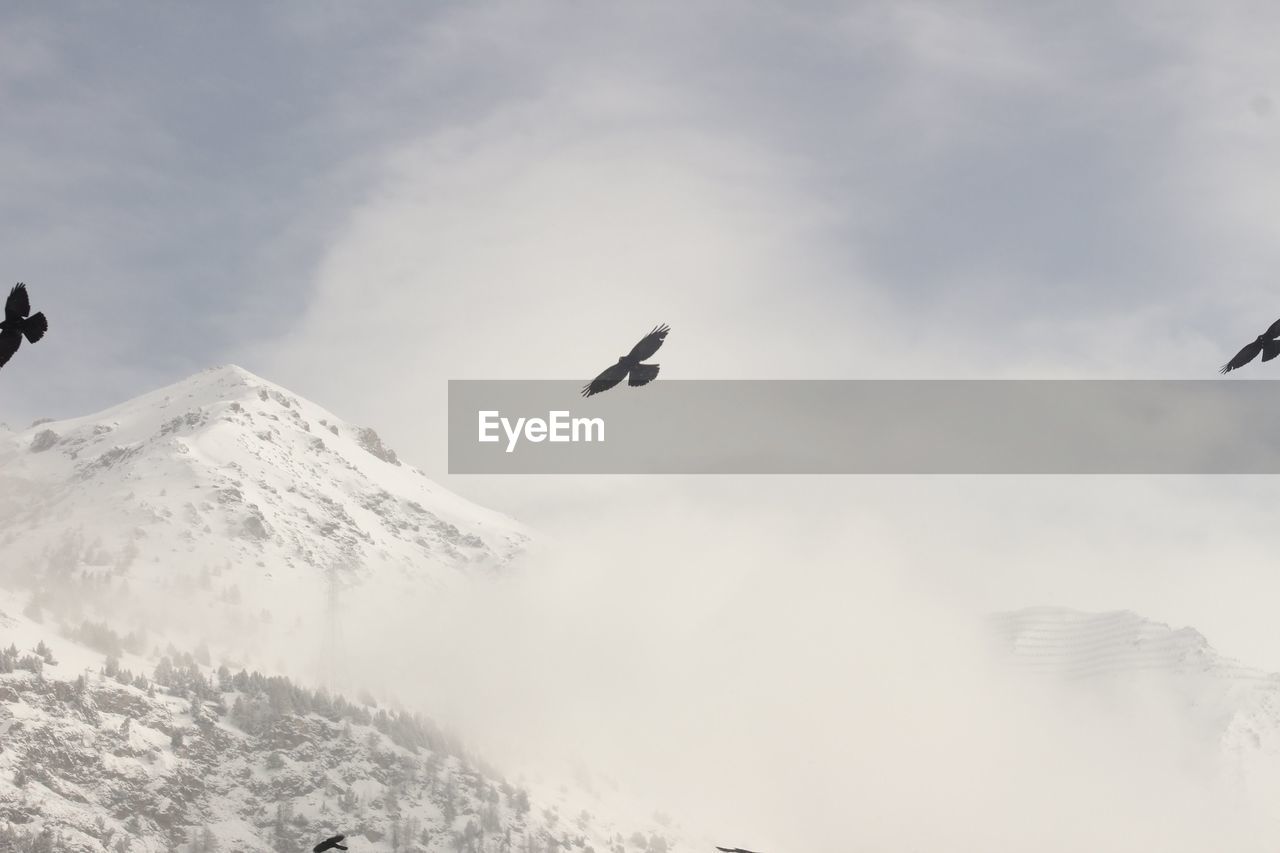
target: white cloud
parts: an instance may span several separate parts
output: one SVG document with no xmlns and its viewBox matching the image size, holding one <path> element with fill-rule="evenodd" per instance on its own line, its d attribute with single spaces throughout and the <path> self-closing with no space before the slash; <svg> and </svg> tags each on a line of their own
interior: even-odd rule
<svg viewBox="0 0 1280 853">
<path fill-rule="evenodd" d="M 1137 518 L 1146 546 L 1096 517 L 1115 507 L 1098 494 L 1114 484 L 1024 488 L 1013 477 L 1001 484 L 854 481 L 827 488 L 796 478 L 702 482 L 684 492 L 617 493 L 608 505 L 563 521 L 562 544 L 517 579 L 414 607 L 402 617 L 346 604 L 351 624 L 377 625 L 352 641 L 372 667 L 390 674 L 509 767 L 572 759 L 723 842 L 787 849 L 1109 850 L 1199 851 L 1229 838 L 1233 849 L 1256 849 L 1259 816 L 1242 807 L 1229 787 L 1190 771 L 1193 752 L 1177 709 L 1157 695 L 1131 719 L 1069 694 L 1036 691 L 993 668 L 975 621 L 994 593 L 1095 597 L 1111 583 L 1125 590 L 1148 590 L 1195 562 L 1167 560 L 1196 539 L 1181 514 L 1157 521 L 1170 496 L 1139 483 L 1122 497 L 1149 503 Z M 1113 559 L 1118 555 L 1158 561 L 1125 574 Z M 1081 527 L 1103 534 L 1096 542 L 1076 541 Z M 1187 535 L 1170 541 L 1167 524 L 1181 524 Z M 1199 514 L 1221 526 L 1223 510 Z M 1059 511 L 1057 535 L 1043 522 Z M 958 495 L 974 507 L 957 513 Z M 1005 524 L 1016 541 L 1001 541 Z"/>
<path fill-rule="evenodd" d="M 835 375 L 874 339 L 871 297 L 851 270 L 835 270 L 821 248 L 829 210 L 794 191 L 785 161 L 756 146 L 705 127 L 661 124 L 663 105 L 655 91 L 642 86 L 634 99 L 624 81 L 593 79 L 587 84 L 511 105 L 473 124 L 450 128 L 408 144 L 388 159 L 382 178 L 328 249 L 317 275 L 313 299 L 290 336 L 270 343 L 265 373 L 316 397 L 336 392 L 364 419 L 391 425 L 387 432 L 412 455 L 433 469 L 439 465 L 445 382 L 448 378 L 591 378 L 660 321 L 674 327 L 663 353 L 664 376 L 685 378 Z M 619 104 L 634 104 L 637 114 L 619 115 Z"/>
</svg>

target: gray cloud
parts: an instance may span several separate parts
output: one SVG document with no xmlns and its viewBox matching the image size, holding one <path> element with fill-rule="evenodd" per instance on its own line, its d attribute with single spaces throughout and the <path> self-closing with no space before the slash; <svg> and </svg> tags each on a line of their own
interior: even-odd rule
<svg viewBox="0 0 1280 853">
<path fill-rule="evenodd" d="M 0 103 L 14 126 L 0 147 L 8 190 L 0 215 L 12 276 L 40 283 L 65 335 L 63 349 L 6 381 L 21 382 L 22 415 L 81 412 L 215 361 L 262 356 L 251 344 L 304 333 L 325 302 L 324 270 L 389 194 L 412 195 L 425 170 L 459 166 L 442 147 L 475 146 L 474 158 L 512 156 L 511 172 L 434 186 L 464 218 L 486 191 L 559 153 L 565 162 L 596 149 L 593 180 L 604 195 L 630 164 L 671 161 L 723 194 L 722 208 L 780 214 L 772 226 L 732 225 L 736 245 L 798 213 L 803 220 L 774 239 L 793 256 L 746 298 L 785 290 L 841 319 L 846 339 L 818 346 L 812 327 L 776 345 L 809 375 L 1002 375 L 1013 363 L 1022 374 L 1187 375 L 1214 363 L 1267 303 L 1269 196 L 1253 178 L 1270 166 L 1275 121 L 1260 109 L 1277 77 L 1260 23 L 1229 8 L 1134 3 L 1083 12 L 977 3 L 824 5 L 652 4 L 622 12 L 528 3 L 432 10 L 388 3 L 352 13 L 337 6 L 279 5 L 267 10 L 9 10 Z M 366 294 L 407 288 L 370 263 L 359 285 Z M 517 276 L 485 292 L 516 300 Z M 450 286 L 423 276 L 412 287 L 436 295 Z M 700 376 L 723 367 L 698 353 Z M 727 167 L 734 157 L 756 161 L 739 174 Z M 744 376 L 768 368 L 739 358 Z M 689 156 L 696 137 L 706 149 L 701 162 Z M 645 175 L 655 192 L 669 177 Z"/>
</svg>

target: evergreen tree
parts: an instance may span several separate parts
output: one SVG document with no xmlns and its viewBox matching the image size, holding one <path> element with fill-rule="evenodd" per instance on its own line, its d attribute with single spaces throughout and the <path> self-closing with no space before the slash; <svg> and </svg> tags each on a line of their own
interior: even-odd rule
<svg viewBox="0 0 1280 853">
<path fill-rule="evenodd" d="M 56 661 L 53 656 L 51 649 L 41 640 L 36 647 L 35 652 L 46 663 L 50 665 L 55 665 Z"/>
</svg>

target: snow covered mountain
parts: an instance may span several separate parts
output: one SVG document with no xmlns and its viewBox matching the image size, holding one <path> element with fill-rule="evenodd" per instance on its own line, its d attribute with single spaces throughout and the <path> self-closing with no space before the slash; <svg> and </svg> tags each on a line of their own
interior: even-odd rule
<svg viewBox="0 0 1280 853">
<path fill-rule="evenodd" d="M 1190 627 L 1178 629 L 1145 619 L 1131 612 L 1090 613 L 1061 608 L 1039 607 L 992 615 L 990 622 L 992 629 L 1016 665 L 1029 671 L 1056 675 L 1073 679 L 1106 679 L 1129 681 L 1141 673 L 1155 673 L 1168 677 L 1211 671 L 1248 680 L 1260 674 L 1241 667 L 1213 650 L 1204 636 Z"/>
<path fill-rule="evenodd" d="M 28 853 L 185 853 L 299 851 L 336 832 L 348 834 L 351 850 L 369 853 L 499 853 L 671 853 L 700 849 L 660 814 L 637 815 L 630 803 L 603 792 L 525 779 L 506 779 L 423 716 L 357 703 L 283 679 L 208 667 L 188 654 L 165 656 L 158 663 L 118 649 L 111 631 L 99 627 L 74 640 L 12 611 L 0 592 L 0 850 Z"/>
<path fill-rule="evenodd" d="M 506 571 L 532 541 L 531 532 L 511 519 L 453 495 L 398 459 L 372 429 L 358 427 L 238 367 L 225 365 L 95 414 L 0 432 L 0 546 L 5 554 L 0 583 L 38 591 L 36 606 L 81 607 L 123 629 L 144 626 L 191 648 L 199 637 L 237 636 L 245 653 L 321 614 L 336 593 L 364 588 L 388 601 L 410 600 L 468 578 Z"/>
<path fill-rule="evenodd" d="M 678 828 L 646 806 L 580 781 L 505 780 L 423 716 L 405 710 L 396 684 L 368 689 L 376 667 L 365 657 L 342 679 L 316 665 L 342 652 L 340 621 L 354 604 L 381 655 L 399 654 L 415 640 L 384 629 L 393 614 L 417 616 L 421 606 L 504 579 L 537 541 L 530 529 L 447 491 L 401 461 L 372 430 L 356 426 L 236 366 L 212 369 L 96 414 L 0 432 L 0 851 L 297 851 L 338 830 L 350 834 L 359 850 L 662 853 L 683 848 Z"/>
<path fill-rule="evenodd" d="M 1127 612 L 1088 613 L 1061 608 L 1038 607 L 993 615 L 989 624 L 1004 661 L 1026 676 L 1038 678 L 1061 696 L 1084 703 L 1137 730 L 1162 727 L 1183 752 L 1183 762 L 1200 773 L 1230 782 L 1260 801 L 1274 803 L 1274 794 L 1280 791 L 1280 675 L 1249 667 L 1217 652 L 1203 635 L 1191 627 L 1176 628 Z M 1273 804 L 1268 810 L 1280 816 Z"/>
</svg>

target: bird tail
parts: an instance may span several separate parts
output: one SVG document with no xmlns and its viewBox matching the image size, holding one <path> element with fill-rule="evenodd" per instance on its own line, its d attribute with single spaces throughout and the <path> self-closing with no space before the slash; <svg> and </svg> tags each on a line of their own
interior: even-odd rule
<svg viewBox="0 0 1280 853">
<path fill-rule="evenodd" d="M 33 344 L 41 339 L 47 331 L 48 327 L 47 319 L 42 312 L 27 317 L 23 324 L 23 332 L 28 341 Z"/>
<path fill-rule="evenodd" d="M 634 387 L 642 386 L 647 384 L 657 377 L 659 370 L 659 364 L 638 364 L 631 368 L 628 384 Z"/>
<path fill-rule="evenodd" d="M 1262 361 L 1265 362 L 1273 359 L 1280 354 L 1280 341 L 1276 340 L 1272 340 L 1263 342 L 1263 348 Z"/>
</svg>

